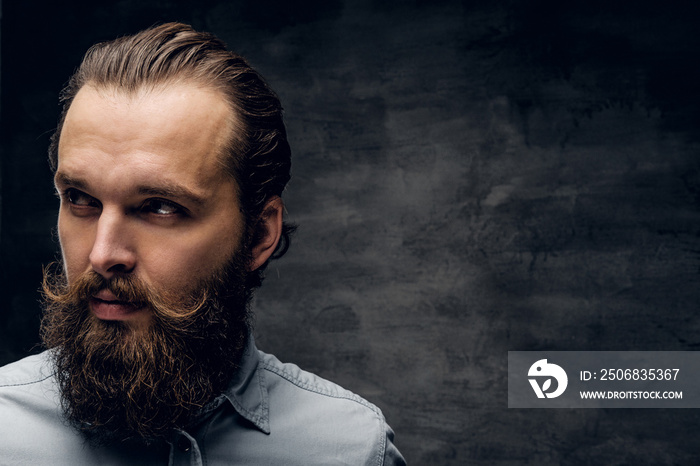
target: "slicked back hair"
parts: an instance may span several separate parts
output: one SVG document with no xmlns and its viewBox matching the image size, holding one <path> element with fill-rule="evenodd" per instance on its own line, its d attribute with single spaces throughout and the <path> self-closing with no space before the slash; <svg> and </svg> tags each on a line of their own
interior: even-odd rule
<svg viewBox="0 0 700 466">
<path fill-rule="evenodd" d="M 224 165 L 238 186 L 241 209 L 246 221 L 243 247 L 248 249 L 259 241 L 263 209 L 272 196 L 280 196 L 290 178 L 291 154 L 283 121 L 280 101 L 261 76 L 240 56 L 228 50 L 223 42 L 211 34 L 196 31 L 187 25 L 179 23 L 167 23 L 115 40 L 96 44 L 87 51 L 80 66 L 61 93 L 62 112 L 49 148 L 49 160 L 53 172 L 57 169 L 59 140 L 65 117 L 78 91 L 86 85 L 101 89 L 114 89 L 128 95 L 176 83 L 189 83 L 220 91 L 232 110 L 234 128 L 224 149 Z M 273 258 L 281 257 L 287 250 L 294 227 L 284 223 L 282 237 Z M 248 277 L 249 287 L 254 288 L 261 284 L 266 263 Z"/>
</svg>

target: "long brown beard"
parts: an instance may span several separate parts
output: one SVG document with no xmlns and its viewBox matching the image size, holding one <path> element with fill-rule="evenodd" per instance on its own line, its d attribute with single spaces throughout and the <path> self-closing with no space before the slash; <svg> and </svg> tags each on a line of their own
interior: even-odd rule
<svg viewBox="0 0 700 466">
<path fill-rule="evenodd" d="M 42 340 L 47 348 L 52 348 L 63 408 L 69 421 L 93 442 L 101 444 L 134 439 L 150 442 L 167 437 L 173 428 L 183 428 L 193 422 L 201 408 L 222 392 L 230 380 L 245 348 L 250 329 L 248 302 L 251 294 L 245 287 L 246 268 L 242 260 L 234 259 L 226 268 L 202 283 L 186 296 L 175 296 L 157 292 L 130 275 L 118 276 L 108 281 L 94 271 L 84 274 L 68 287 L 64 272 L 47 268 L 44 275 L 45 314 L 42 323 Z M 151 322 L 143 328 L 132 328 L 126 322 L 100 320 L 90 312 L 88 304 L 91 297 L 100 290 L 107 288 L 120 300 L 145 306 L 151 311 Z"/>
</svg>

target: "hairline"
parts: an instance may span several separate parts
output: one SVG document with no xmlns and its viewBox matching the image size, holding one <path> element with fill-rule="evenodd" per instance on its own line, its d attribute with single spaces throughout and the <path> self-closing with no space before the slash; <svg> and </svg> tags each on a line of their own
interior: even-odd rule
<svg viewBox="0 0 700 466">
<path fill-rule="evenodd" d="M 176 86 L 186 86 L 217 94 L 225 103 L 228 110 L 228 134 L 224 135 L 219 142 L 217 150 L 217 161 L 223 173 L 234 180 L 237 193 L 240 197 L 240 188 L 238 179 L 232 165 L 236 163 L 235 158 L 242 157 L 241 149 L 245 142 L 245 124 L 240 116 L 238 110 L 232 100 L 235 98 L 220 85 L 180 73 L 163 79 L 143 81 L 134 87 L 126 87 L 110 81 L 100 82 L 93 80 L 89 80 L 83 83 L 74 95 L 62 120 L 56 147 L 56 164 L 58 164 L 60 141 L 66 119 L 75 99 L 84 88 L 90 88 L 102 96 L 108 93 L 133 99 L 165 91 Z"/>
</svg>

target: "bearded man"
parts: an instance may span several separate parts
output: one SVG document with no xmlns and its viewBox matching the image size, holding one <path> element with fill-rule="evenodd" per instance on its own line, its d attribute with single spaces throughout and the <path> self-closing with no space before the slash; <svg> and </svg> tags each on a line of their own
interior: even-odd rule
<svg viewBox="0 0 700 466">
<path fill-rule="evenodd" d="M 46 306 L 41 335 L 48 351 L 0 368 L 0 462 L 10 464 L 94 465 L 99 464 L 404 464 L 392 441 L 394 436 L 378 408 L 347 390 L 257 350 L 252 339 L 248 305 L 270 259 L 285 254 L 291 229 L 283 220 L 282 192 L 290 176 L 290 153 L 278 98 L 243 58 L 227 50 L 219 39 L 175 22 L 92 47 L 62 93 L 64 107 L 48 153 L 61 206 L 57 223 L 63 261 L 46 269 L 43 290 Z"/>
</svg>

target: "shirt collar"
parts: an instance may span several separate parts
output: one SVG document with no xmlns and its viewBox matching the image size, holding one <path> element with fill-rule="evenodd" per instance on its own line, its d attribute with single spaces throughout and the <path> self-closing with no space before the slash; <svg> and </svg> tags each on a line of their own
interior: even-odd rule
<svg viewBox="0 0 700 466">
<path fill-rule="evenodd" d="M 240 415 L 252 423 L 265 434 L 270 434 L 268 394 L 263 372 L 259 366 L 260 357 L 252 335 L 248 337 L 248 343 L 241 360 L 239 369 L 237 370 L 224 394 L 226 398 Z"/>
</svg>

